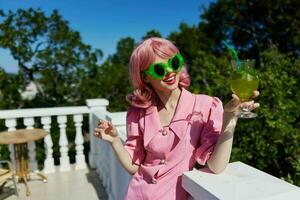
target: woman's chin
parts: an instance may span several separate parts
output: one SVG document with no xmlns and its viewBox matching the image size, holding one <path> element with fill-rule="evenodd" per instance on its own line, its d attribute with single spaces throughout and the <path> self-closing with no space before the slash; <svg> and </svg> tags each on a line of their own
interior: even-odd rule
<svg viewBox="0 0 300 200">
<path fill-rule="evenodd" d="M 179 82 L 177 82 L 173 84 L 169 84 L 163 83 L 162 86 L 162 90 L 167 91 L 173 91 L 177 89 L 179 84 L 177 83 Z"/>
</svg>

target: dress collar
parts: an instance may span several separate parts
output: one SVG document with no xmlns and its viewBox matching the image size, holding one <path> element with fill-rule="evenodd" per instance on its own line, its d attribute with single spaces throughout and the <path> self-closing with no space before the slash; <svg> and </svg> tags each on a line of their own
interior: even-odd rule
<svg viewBox="0 0 300 200">
<path fill-rule="evenodd" d="M 194 106 L 195 102 L 195 96 L 184 88 L 182 88 L 181 92 L 176 108 L 174 115 L 169 125 L 169 128 L 176 134 L 179 139 L 182 139 L 185 134 L 188 124 L 189 123 Z M 157 134 L 163 130 L 163 129 L 160 124 L 160 119 L 158 113 L 158 111 L 156 105 L 151 105 L 150 107 L 146 109 L 145 115 L 144 132 L 144 145 L 147 146 L 153 137 Z"/>
</svg>

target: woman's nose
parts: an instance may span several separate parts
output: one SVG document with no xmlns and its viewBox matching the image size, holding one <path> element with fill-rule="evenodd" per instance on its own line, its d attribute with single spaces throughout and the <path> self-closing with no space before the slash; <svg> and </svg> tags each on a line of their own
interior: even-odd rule
<svg viewBox="0 0 300 200">
<path fill-rule="evenodd" d="M 168 66 L 166 70 L 168 72 L 166 73 L 170 73 L 174 71 L 169 67 Z"/>
</svg>

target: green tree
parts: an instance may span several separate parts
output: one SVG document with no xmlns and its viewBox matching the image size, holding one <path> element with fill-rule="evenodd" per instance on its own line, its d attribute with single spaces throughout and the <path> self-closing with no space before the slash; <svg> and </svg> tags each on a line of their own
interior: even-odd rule
<svg viewBox="0 0 300 200">
<path fill-rule="evenodd" d="M 182 54 L 186 57 L 187 62 L 191 61 L 197 57 L 200 51 L 210 52 L 210 50 L 212 43 L 211 39 L 205 35 L 207 34 L 205 34 L 199 30 L 199 28 L 194 25 L 190 26 L 185 23 L 181 23 L 179 26 L 179 32 L 172 32 L 168 37 L 168 39 L 174 42 L 179 49 Z"/>
<path fill-rule="evenodd" d="M 113 63 L 117 63 L 121 64 L 125 66 L 127 66 L 129 62 L 131 54 L 134 48 L 135 44 L 135 43 L 134 39 L 130 38 L 131 37 L 126 37 L 126 38 L 119 39 L 121 40 L 117 43 L 117 52 L 108 58 L 108 62 L 109 61 Z"/>
<path fill-rule="evenodd" d="M 153 29 L 153 30 L 148 31 L 145 36 L 142 37 L 142 40 L 144 40 L 151 37 L 162 37 L 161 33 L 158 31 Z"/>
<path fill-rule="evenodd" d="M 260 60 L 263 51 L 273 45 L 277 45 L 279 52 L 291 52 L 295 55 L 300 56 L 300 34 L 300 2 L 297 0 L 289 0 L 285 1 L 277 0 L 268 0 L 264 1 L 252 0 L 244 0 L 240 1 L 230 0 L 220 0 L 210 4 L 209 8 L 202 13 L 201 18 L 201 22 L 199 26 L 201 31 L 207 34 L 207 38 L 212 38 L 215 43 L 211 46 L 215 53 L 221 53 L 223 48 L 221 41 L 224 40 L 232 41 L 232 42 L 240 52 L 240 54 L 246 57 L 251 57 Z"/>
<path fill-rule="evenodd" d="M 19 92 L 20 86 L 23 82 L 24 81 L 22 76 L 13 74 L 10 74 L 6 73 L 0 66 L 0 109 L 14 109 L 22 107 L 23 103 Z"/>
<path fill-rule="evenodd" d="M 82 101 L 83 96 L 78 93 L 78 87 L 82 77 L 78 77 L 77 71 L 82 69 L 86 74 L 95 72 L 98 66 L 97 61 L 102 58 L 102 53 L 99 49 L 92 50 L 91 46 L 83 43 L 79 33 L 70 28 L 68 22 L 63 19 L 55 9 L 50 16 L 46 16 L 42 11 L 32 9 L 24 10 L 20 9 L 15 12 L 10 11 L 6 14 L 2 12 L 1 16 L 0 31 L 0 47 L 8 49 L 13 57 L 17 62 L 21 73 L 27 81 L 39 79 L 38 82 L 42 84 L 43 91 L 39 94 L 43 96 L 38 101 L 45 99 L 49 105 L 60 105 Z M 39 103 L 34 103 L 34 105 L 39 105 Z M 83 72 L 79 74 L 84 75 Z"/>
<path fill-rule="evenodd" d="M 133 91 L 130 83 L 128 71 L 128 65 L 130 57 L 135 45 L 134 39 L 128 37 L 120 39 L 117 45 L 117 52 L 114 54 L 109 56 L 107 60 L 98 68 L 93 79 L 86 80 L 84 85 L 82 85 L 81 89 L 84 90 L 88 84 L 92 89 L 93 93 L 97 96 L 105 98 L 109 100 L 109 111 L 122 111 L 127 110 L 126 95 Z"/>
<path fill-rule="evenodd" d="M 253 120 L 240 120 L 235 134 L 234 147 L 232 156 L 232 160 L 240 160 L 269 173 L 286 180 L 296 185 L 300 185 L 300 146 L 299 142 L 300 138 L 300 114 L 299 99 L 300 95 L 298 91 L 300 83 L 300 60 L 281 53 L 275 48 L 262 52 L 262 66 L 259 71 L 260 83 L 260 88 L 261 94 L 258 101 L 262 106 L 254 112 L 258 112 L 258 118 Z"/>
</svg>

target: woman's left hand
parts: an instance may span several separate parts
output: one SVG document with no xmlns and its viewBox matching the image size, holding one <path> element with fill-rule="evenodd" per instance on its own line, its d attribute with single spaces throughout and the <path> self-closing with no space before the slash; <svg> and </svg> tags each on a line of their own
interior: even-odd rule
<svg viewBox="0 0 300 200">
<path fill-rule="evenodd" d="M 234 94 L 232 94 L 232 98 L 224 107 L 224 112 L 231 113 L 236 113 L 241 111 L 243 109 L 241 108 L 247 107 L 250 111 L 256 109 L 258 106 L 259 108 L 259 103 L 255 103 L 253 100 L 249 101 L 242 102 L 238 96 Z M 251 98 L 252 99 L 256 98 L 259 94 L 259 91 L 255 90 Z"/>
</svg>

